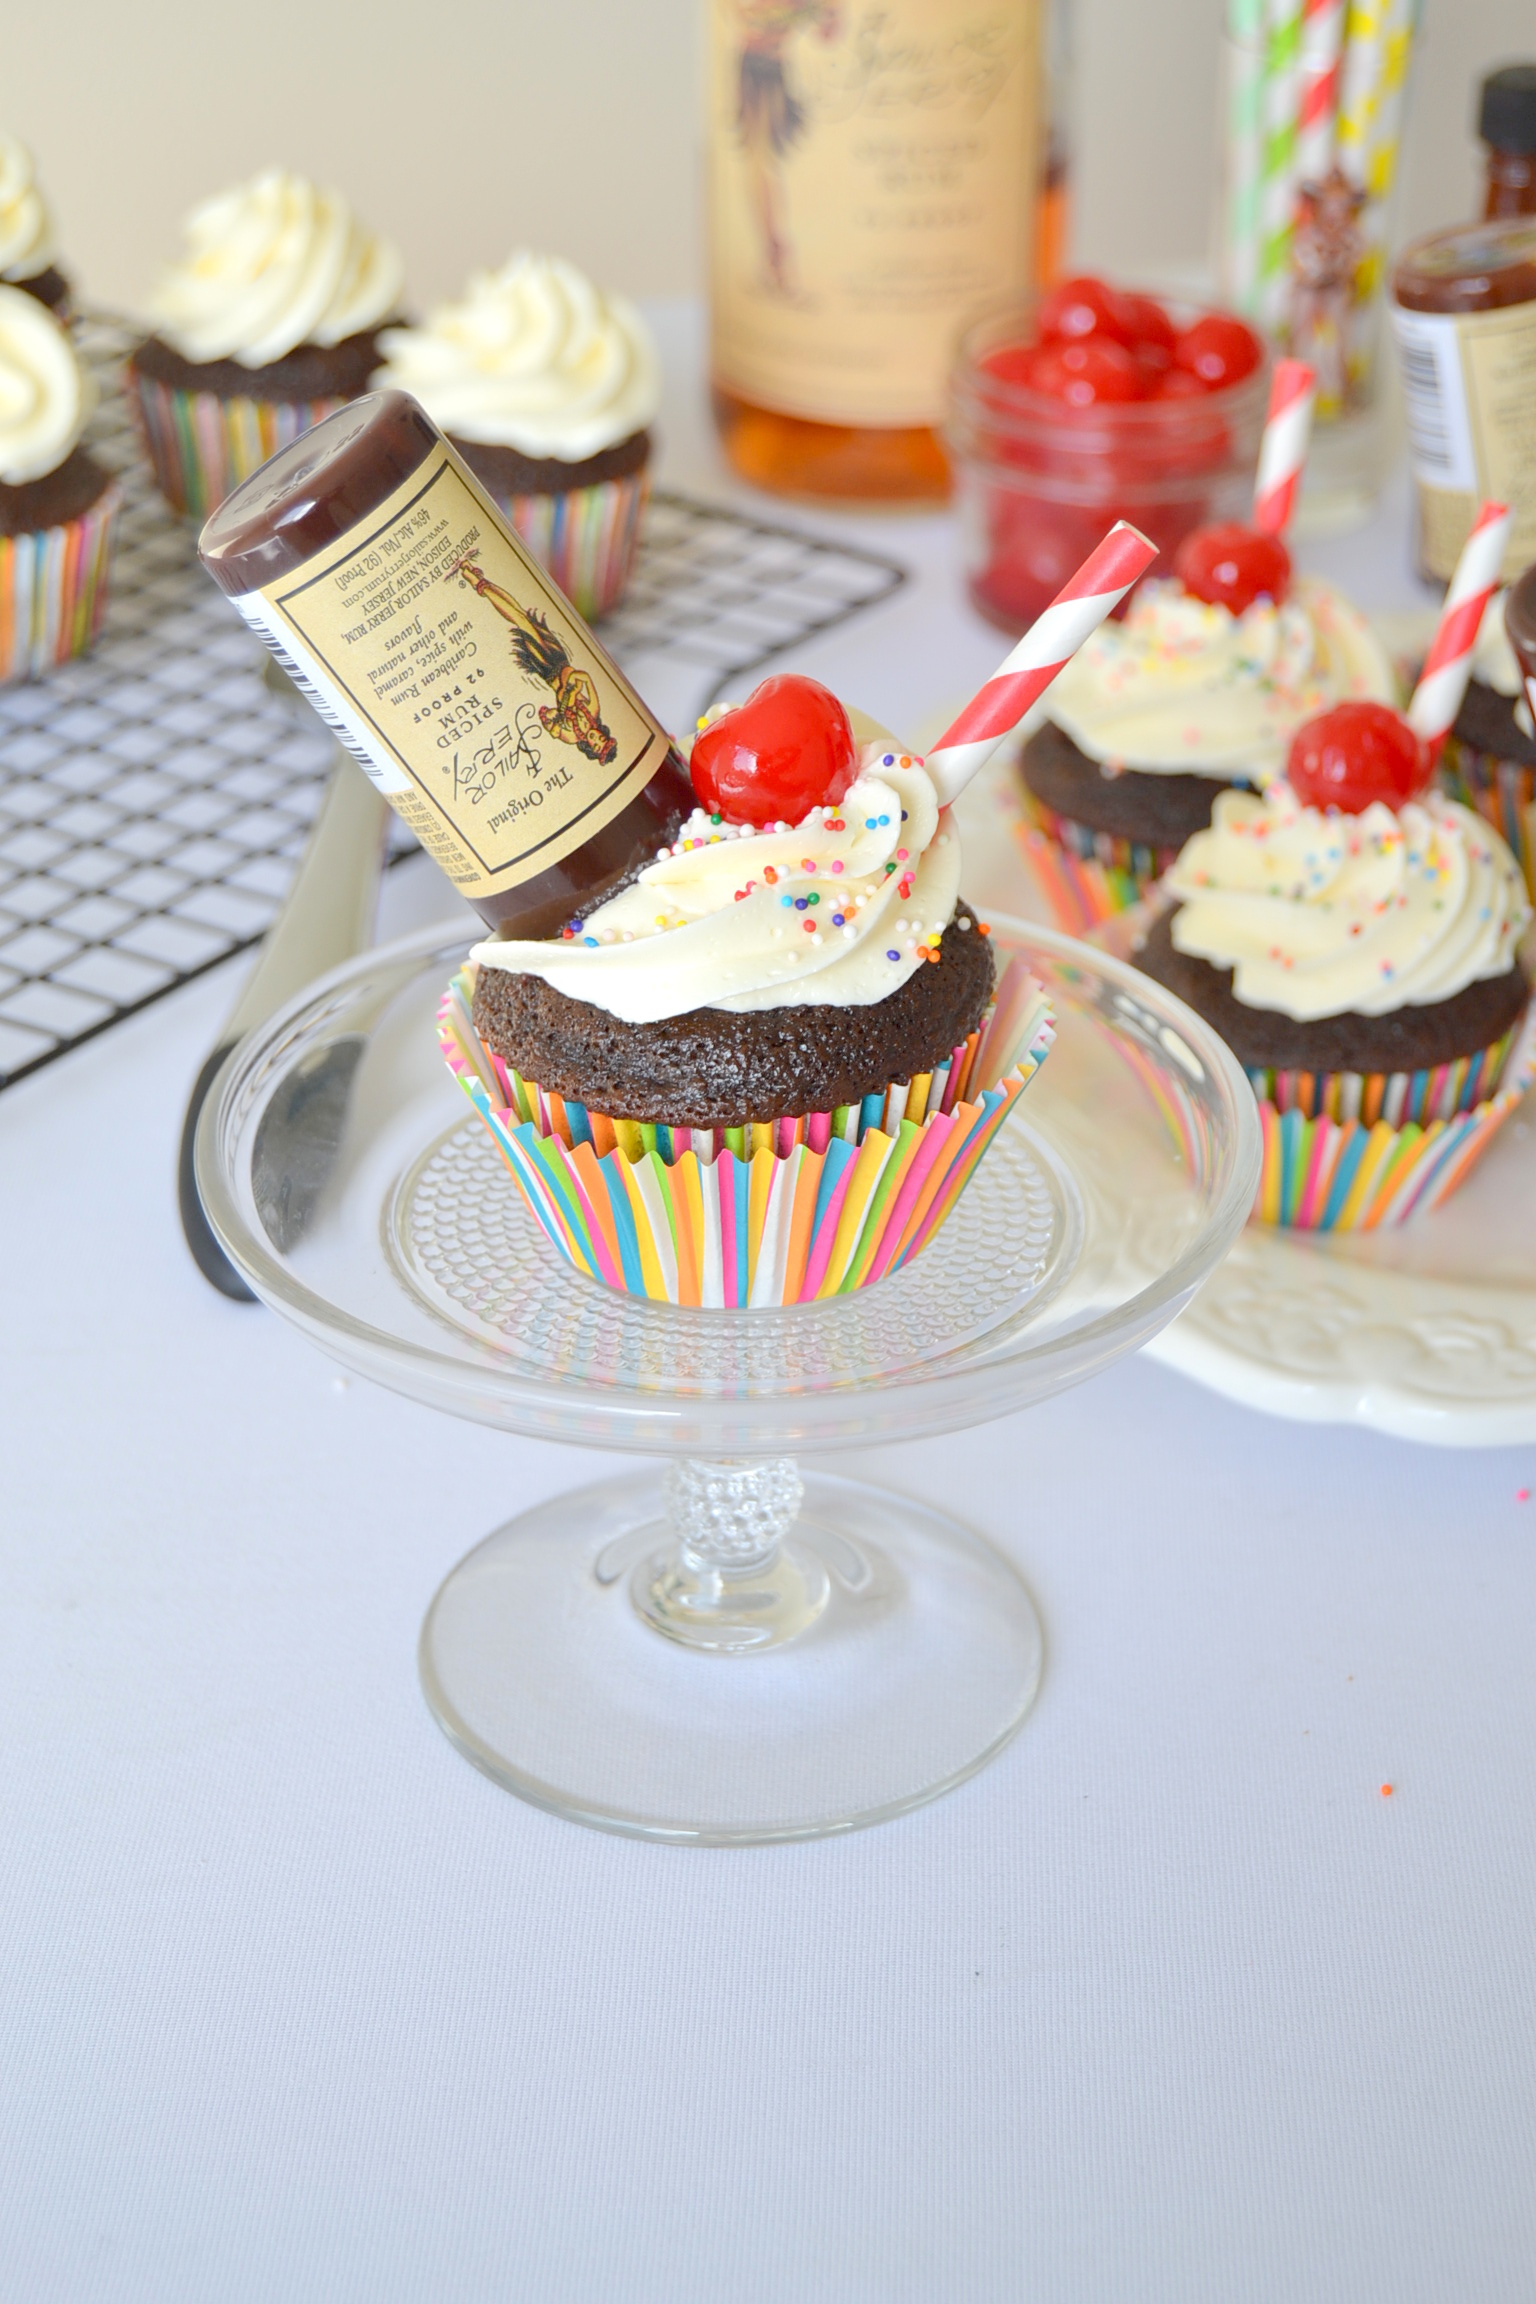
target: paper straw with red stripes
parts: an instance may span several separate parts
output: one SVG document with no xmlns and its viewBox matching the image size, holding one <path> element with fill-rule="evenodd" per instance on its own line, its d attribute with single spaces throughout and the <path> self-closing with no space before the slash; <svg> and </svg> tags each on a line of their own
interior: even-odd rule
<svg viewBox="0 0 1536 2304">
<path fill-rule="evenodd" d="M 1269 405 L 1259 455 L 1251 526 L 1264 533 L 1280 537 L 1289 525 L 1308 446 L 1315 394 L 1315 371 L 1299 360 L 1283 359 L 1275 363 Z"/>
<path fill-rule="evenodd" d="M 1407 713 L 1411 724 L 1433 754 L 1437 754 L 1461 709 L 1485 609 L 1499 582 L 1511 524 L 1511 510 L 1500 502 L 1483 502 L 1453 574 L 1440 619 Z"/>
<path fill-rule="evenodd" d="M 1333 158 L 1335 121 L 1345 14 L 1344 0 L 1304 0 L 1301 40 L 1300 94 L 1296 141 L 1296 171 L 1298 182 L 1320 182 L 1327 174 Z"/>
<path fill-rule="evenodd" d="M 1112 528 L 930 752 L 925 763 L 943 804 L 949 804 L 1025 717 L 1030 708 L 1156 557 L 1158 547 L 1131 525 L 1121 520 Z"/>
</svg>

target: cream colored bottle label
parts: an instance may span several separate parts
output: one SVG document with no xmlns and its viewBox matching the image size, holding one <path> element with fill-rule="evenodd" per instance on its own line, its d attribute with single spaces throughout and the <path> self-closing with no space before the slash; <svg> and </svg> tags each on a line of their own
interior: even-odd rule
<svg viewBox="0 0 1536 2304">
<path fill-rule="evenodd" d="M 578 847 L 641 791 L 665 759 L 670 741 L 517 540 L 455 454 L 444 445 L 351 533 L 291 574 L 236 602 L 247 619 L 279 652 L 382 792 L 453 881 L 471 898 L 500 892 L 533 878 Z"/>
<path fill-rule="evenodd" d="M 1038 164 L 1040 0 L 710 0 L 710 201 L 713 373 L 718 384 L 754 403 L 817 421 L 886 427 L 937 423 L 957 335 L 970 318 L 1023 295 L 1032 284 Z"/>
<path fill-rule="evenodd" d="M 1432 314 L 1393 306 L 1392 321 L 1399 351 L 1420 531 L 1420 557 L 1428 573 L 1449 580 L 1483 499 L 1509 504 L 1513 518 L 1501 576 L 1509 583 L 1536 558 L 1536 301 L 1473 314 Z"/>
</svg>

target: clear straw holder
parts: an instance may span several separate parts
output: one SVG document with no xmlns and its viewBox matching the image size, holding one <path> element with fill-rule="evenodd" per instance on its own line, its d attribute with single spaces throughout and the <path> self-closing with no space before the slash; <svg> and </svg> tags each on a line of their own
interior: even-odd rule
<svg viewBox="0 0 1536 2304">
<path fill-rule="evenodd" d="M 1260 327 L 1275 351 L 1307 361 L 1319 378 L 1312 436 L 1295 522 L 1302 534 L 1352 527 L 1371 517 L 1384 475 L 1387 451 L 1381 394 L 1383 318 L 1396 211 L 1397 168 L 1418 0 L 1304 10 L 1300 0 L 1230 0 L 1223 50 L 1215 267 L 1224 302 Z"/>
</svg>

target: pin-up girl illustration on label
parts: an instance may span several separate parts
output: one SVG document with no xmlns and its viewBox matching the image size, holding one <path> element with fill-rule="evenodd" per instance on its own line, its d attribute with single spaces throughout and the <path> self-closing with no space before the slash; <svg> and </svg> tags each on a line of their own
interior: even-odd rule
<svg viewBox="0 0 1536 2304">
<path fill-rule="evenodd" d="M 588 759 L 605 766 L 617 758 L 618 744 L 601 717 L 599 693 L 589 673 L 572 665 L 565 645 L 536 610 L 525 609 L 503 588 L 490 579 L 467 557 L 452 569 L 511 626 L 511 646 L 516 661 L 529 676 L 552 690 L 555 704 L 538 707 L 538 719 L 549 737 L 572 744 Z"/>
<path fill-rule="evenodd" d="M 793 253 L 787 226 L 783 158 L 805 127 L 805 113 L 786 76 L 785 49 L 794 32 L 813 26 L 823 40 L 832 41 L 841 27 L 841 0 L 734 0 L 739 42 L 739 62 L 737 122 L 745 159 L 751 205 L 761 235 L 766 284 L 781 294 L 793 293 Z"/>
</svg>

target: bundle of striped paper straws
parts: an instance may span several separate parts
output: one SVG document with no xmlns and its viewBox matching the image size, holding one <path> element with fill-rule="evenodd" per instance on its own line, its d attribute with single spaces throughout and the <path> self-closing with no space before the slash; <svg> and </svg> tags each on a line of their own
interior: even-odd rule
<svg viewBox="0 0 1536 2304">
<path fill-rule="evenodd" d="M 1319 370 L 1318 417 L 1329 422 L 1369 393 L 1378 297 L 1385 281 L 1387 203 L 1397 166 L 1409 66 L 1421 0 L 1229 0 L 1224 214 L 1220 257 L 1224 293 L 1234 306 L 1259 322 L 1273 340 Z"/>
</svg>

